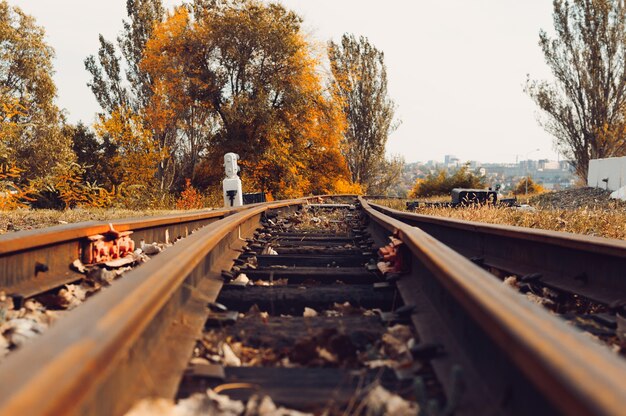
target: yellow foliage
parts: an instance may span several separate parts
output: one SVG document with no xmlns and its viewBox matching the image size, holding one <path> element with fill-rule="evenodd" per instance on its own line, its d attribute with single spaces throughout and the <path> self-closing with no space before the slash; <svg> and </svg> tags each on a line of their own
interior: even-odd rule
<svg viewBox="0 0 626 416">
<path fill-rule="evenodd" d="M 409 194 L 409 198 L 426 197 L 444 195 L 449 195 L 452 189 L 457 188 L 461 188 L 480 189 L 485 187 L 484 177 L 470 171 L 468 165 L 465 165 L 450 175 L 447 170 L 443 169 L 438 170 L 433 173 L 428 174 L 426 178 L 418 179 Z"/>
<path fill-rule="evenodd" d="M 14 182 L 18 180 L 23 170 L 16 167 L 7 165 L 0 166 L 0 210 L 6 211 L 13 210 L 20 208 L 28 208 L 28 202 L 32 202 L 33 198 L 31 196 L 34 190 L 29 186 L 25 187 L 19 186 Z"/>
<path fill-rule="evenodd" d="M 152 183 L 159 163 L 166 154 L 166 149 L 160 149 L 154 140 L 150 131 L 144 127 L 144 123 L 141 116 L 123 108 L 119 108 L 111 114 L 109 118 L 101 117 L 98 123 L 94 126 L 97 133 L 101 136 L 109 136 L 111 140 L 116 146 L 117 152 L 110 163 L 119 166 L 121 181 L 128 186 L 137 184 L 147 186 Z"/>
<path fill-rule="evenodd" d="M 27 114 L 27 110 L 25 106 L 20 103 L 18 99 L 13 97 L 7 96 L 1 96 L 2 100 L 0 104 L 0 114 L 1 116 L 0 121 L 7 122 L 11 119 L 18 116 L 24 116 Z"/>
<path fill-rule="evenodd" d="M 341 194 L 351 194 L 362 195 L 363 193 L 362 185 L 361 184 L 349 182 L 347 179 L 340 178 L 335 181 L 334 186 L 334 193 Z"/>
<path fill-rule="evenodd" d="M 518 182 L 513 191 L 512 191 L 514 195 L 537 194 L 546 192 L 545 188 L 541 185 L 533 181 L 531 177 L 523 178 Z"/>
<path fill-rule="evenodd" d="M 115 189 L 108 191 L 94 183 L 89 183 L 84 180 L 85 168 L 77 163 L 71 162 L 57 164 L 48 177 L 31 182 L 31 186 L 33 186 L 40 192 L 46 191 L 57 196 L 63 203 L 65 209 L 77 207 L 100 208 L 111 206 L 115 196 Z"/>
<path fill-rule="evenodd" d="M 144 56 L 140 64 L 140 68 L 152 76 L 152 95 L 150 101 L 145 109 L 145 118 L 148 124 L 156 132 L 161 133 L 176 126 L 179 116 L 185 108 L 193 106 L 193 98 L 185 91 L 188 86 L 183 73 L 185 59 L 184 42 L 184 36 L 189 24 L 189 15 L 186 7 L 181 6 L 175 9 L 172 15 L 166 20 L 155 27 L 151 37 L 147 42 L 144 51 Z"/>
</svg>

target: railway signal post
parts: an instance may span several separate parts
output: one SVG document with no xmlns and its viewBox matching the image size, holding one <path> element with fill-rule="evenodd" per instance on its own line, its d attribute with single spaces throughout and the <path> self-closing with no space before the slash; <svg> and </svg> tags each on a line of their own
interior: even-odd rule
<svg viewBox="0 0 626 416">
<path fill-rule="evenodd" d="M 239 155 L 235 153 L 230 152 L 225 154 L 224 159 L 224 164 L 226 177 L 223 181 L 223 189 L 224 207 L 235 207 L 243 205 L 242 190 L 241 180 L 238 176 L 239 169 L 237 162 L 239 158 Z"/>
</svg>

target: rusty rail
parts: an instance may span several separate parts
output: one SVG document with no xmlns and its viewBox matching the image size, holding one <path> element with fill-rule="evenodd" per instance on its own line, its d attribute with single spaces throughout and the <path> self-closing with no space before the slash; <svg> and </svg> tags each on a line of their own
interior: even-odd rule
<svg viewBox="0 0 626 416">
<path fill-rule="evenodd" d="M 480 263 L 504 272 L 521 276 L 534 273 L 541 273 L 541 284 L 581 295 L 596 302 L 610 304 L 626 300 L 626 241 L 616 240 L 569 233 L 502 225 L 488 224 L 448 218 L 423 215 L 396 210 L 372 203 L 373 208 L 386 215 L 419 228 L 466 257 L 478 259 Z"/>
<path fill-rule="evenodd" d="M 80 258 L 85 242 L 85 237 L 104 233 L 109 230 L 109 223 L 91 221 L 12 233 L 0 236 L 0 289 L 13 296 L 28 297 L 78 279 L 82 276 L 69 268 L 73 261 Z M 115 220 L 110 222 L 117 231 L 134 230 L 133 238 L 137 243 L 142 239 L 148 242 L 165 240 L 165 233 L 168 232 L 171 238 L 188 235 L 191 231 L 235 213 L 248 207 L 242 207 L 235 209 L 222 209 L 198 212 L 182 215 L 178 214 L 162 216 Z"/>
<path fill-rule="evenodd" d="M 204 304 L 215 299 L 222 285 L 220 271 L 231 262 L 242 242 L 238 236 L 250 233 L 257 226 L 260 215 L 267 210 L 302 204 L 303 200 L 258 205 L 241 211 L 204 227 L 142 266 L 129 272 L 127 276 L 105 291 L 77 308 L 34 342 L 15 352 L 2 365 L 3 372 L 0 376 L 0 415 L 29 414 L 49 415 L 68 414 L 123 414 L 137 397 L 156 396 L 173 397 L 197 333 L 201 329 L 204 318 Z"/>
<path fill-rule="evenodd" d="M 403 279 L 399 284 L 400 291 L 409 301 L 433 304 L 436 311 L 433 319 L 445 323 L 464 352 L 470 359 L 466 366 L 474 366 L 480 378 L 487 381 L 487 387 L 492 395 L 501 398 L 504 410 L 517 414 L 546 413 L 543 401 L 566 414 L 621 414 L 626 405 L 626 363 L 606 348 L 598 344 L 504 285 L 492 275 L 420 229 L 405 223 L 407 217 L 391 211 L 399 220 L 382 214 L 390 211 L 362 200 L 362 204 L 373 220 L 388 231 L 397 233 L 417 259 L 413 279 Z M 520 372 L 532 382 L 538 392 L 530 392 L 514 379 L 515 372 Z M 436 339 L 442 336 L 436 327 L 427 328 L 417 323 L 418 332 Z M 444 377 L 450 373 L 453 363 L 443 363 L 439 369 Z M 486 413 L 479 403 L 470 403 L 477 413 Z"/>
</svg>

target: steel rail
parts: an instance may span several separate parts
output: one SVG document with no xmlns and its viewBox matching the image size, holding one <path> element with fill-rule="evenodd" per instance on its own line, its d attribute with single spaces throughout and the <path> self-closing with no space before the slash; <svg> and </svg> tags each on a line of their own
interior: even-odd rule
<svg viewBox="0 0 626 416">
<path fill-rule="evenodd" d="M 156 396 L 173 397 L 179 380 L 205 318 L 205 303 L 214 301 L 222 285 L 221 270 L 229 266 L 243 242 L 239 235 L 250 234 L 258 226 L 261 214 L 269 209 L 285 209 L 306 202 L 302 199 L 262 204 L 241 211 L 204 227 L 143 265 L 129 272 L 126 277 L 74 310 L 66 317 L 53 326 L 36 341 L 11 354 L 1 366 L 0 381 L 0 415 L 123 414 L 138 397 Z"/>
<path fill-rule="evenodd" d="M 171 238 L 188 235 L 191 231 L 251 206 L 252 205 L 231 209 L 221 209 L 182 214 L 114 220 L 110 222 L 98 221 L 90 221 L 11 233 L 0 236 L 0 288 L 8 294 L 21 297 L 28 297 L 83 277 L 79 273 L 70 269 L 72 262 L 80 257 L 81 250 L 86 237 L 107 232 L 111 223 L 117 231 L 134 230 L 132 237 L 137 243 L 142 239 L 148 242 L 158 241 L 164 242 L 166 230 Z"/>
<path fill-rule="evenodd" d="M 489 387 L 494 392 L 500 391 L 511 403 L 510 412 L 523 414 L 519 410 L 533 405 L 525 402 L 523 393 L 517 392 L 517 402 L 510 396 L 514 393 L 504 391 L 512 374 L 508 367 L 494 368 L 503 363 L 501 354 L 532 382 L 554 407 L 567 414 L 622 415 L 626 406 L 626 363 L 606 348 L 592 341 L 586 336 L 502 284 L 490 274 L 421 230 L 384 214 L 380 206 L 371 206 L 361 198 L 362 206 L 375 222 L 389 231 L 397 234 L 419 261 L 416 279 L 402 279 L 398 285 L 403 297 L 415 297 L 419 291 L 426 293 L 429 302 L 435 303 L 442 319 L 448 323 L 481 375 L 485 378 L 496 375 Z M 488 345 L 487 338 L 498 345 L 497 351 Z M 473 329 L 480 326 L 482 333 Z"/>
<path fill-rule="evenodd" d="M 370 203 L 373 208 L 389 216 L 411 225 L 418 227 L 440 241 L 468 257 L 474 257 L 486 265 L 504 272 L 520 276 L 533 273 L 541 273 L 541 282 L 547 286 L 581 295 L 596 302 L 607 304 L 626 300 L 626 241 L 554 231 L 512 226 L 481 223 L 405 212 Z"/>
</svg>

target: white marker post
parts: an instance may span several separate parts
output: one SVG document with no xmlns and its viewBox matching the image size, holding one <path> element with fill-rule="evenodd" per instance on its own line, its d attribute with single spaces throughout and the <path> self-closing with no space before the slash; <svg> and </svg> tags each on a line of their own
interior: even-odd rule
<svg viewBox="0 0 626 416">
<path fill-rule="evenodd" d="M 223 187 L 224 207 L 235 207 L 243 205 L 242 190 L 241 180 L 238 176 L 239 168 L 237 163 L 239 156 L 235 153 L 226 153 L 224 157 L 224 164 L 226 177 L 223 181 Z"/>
</svg>

